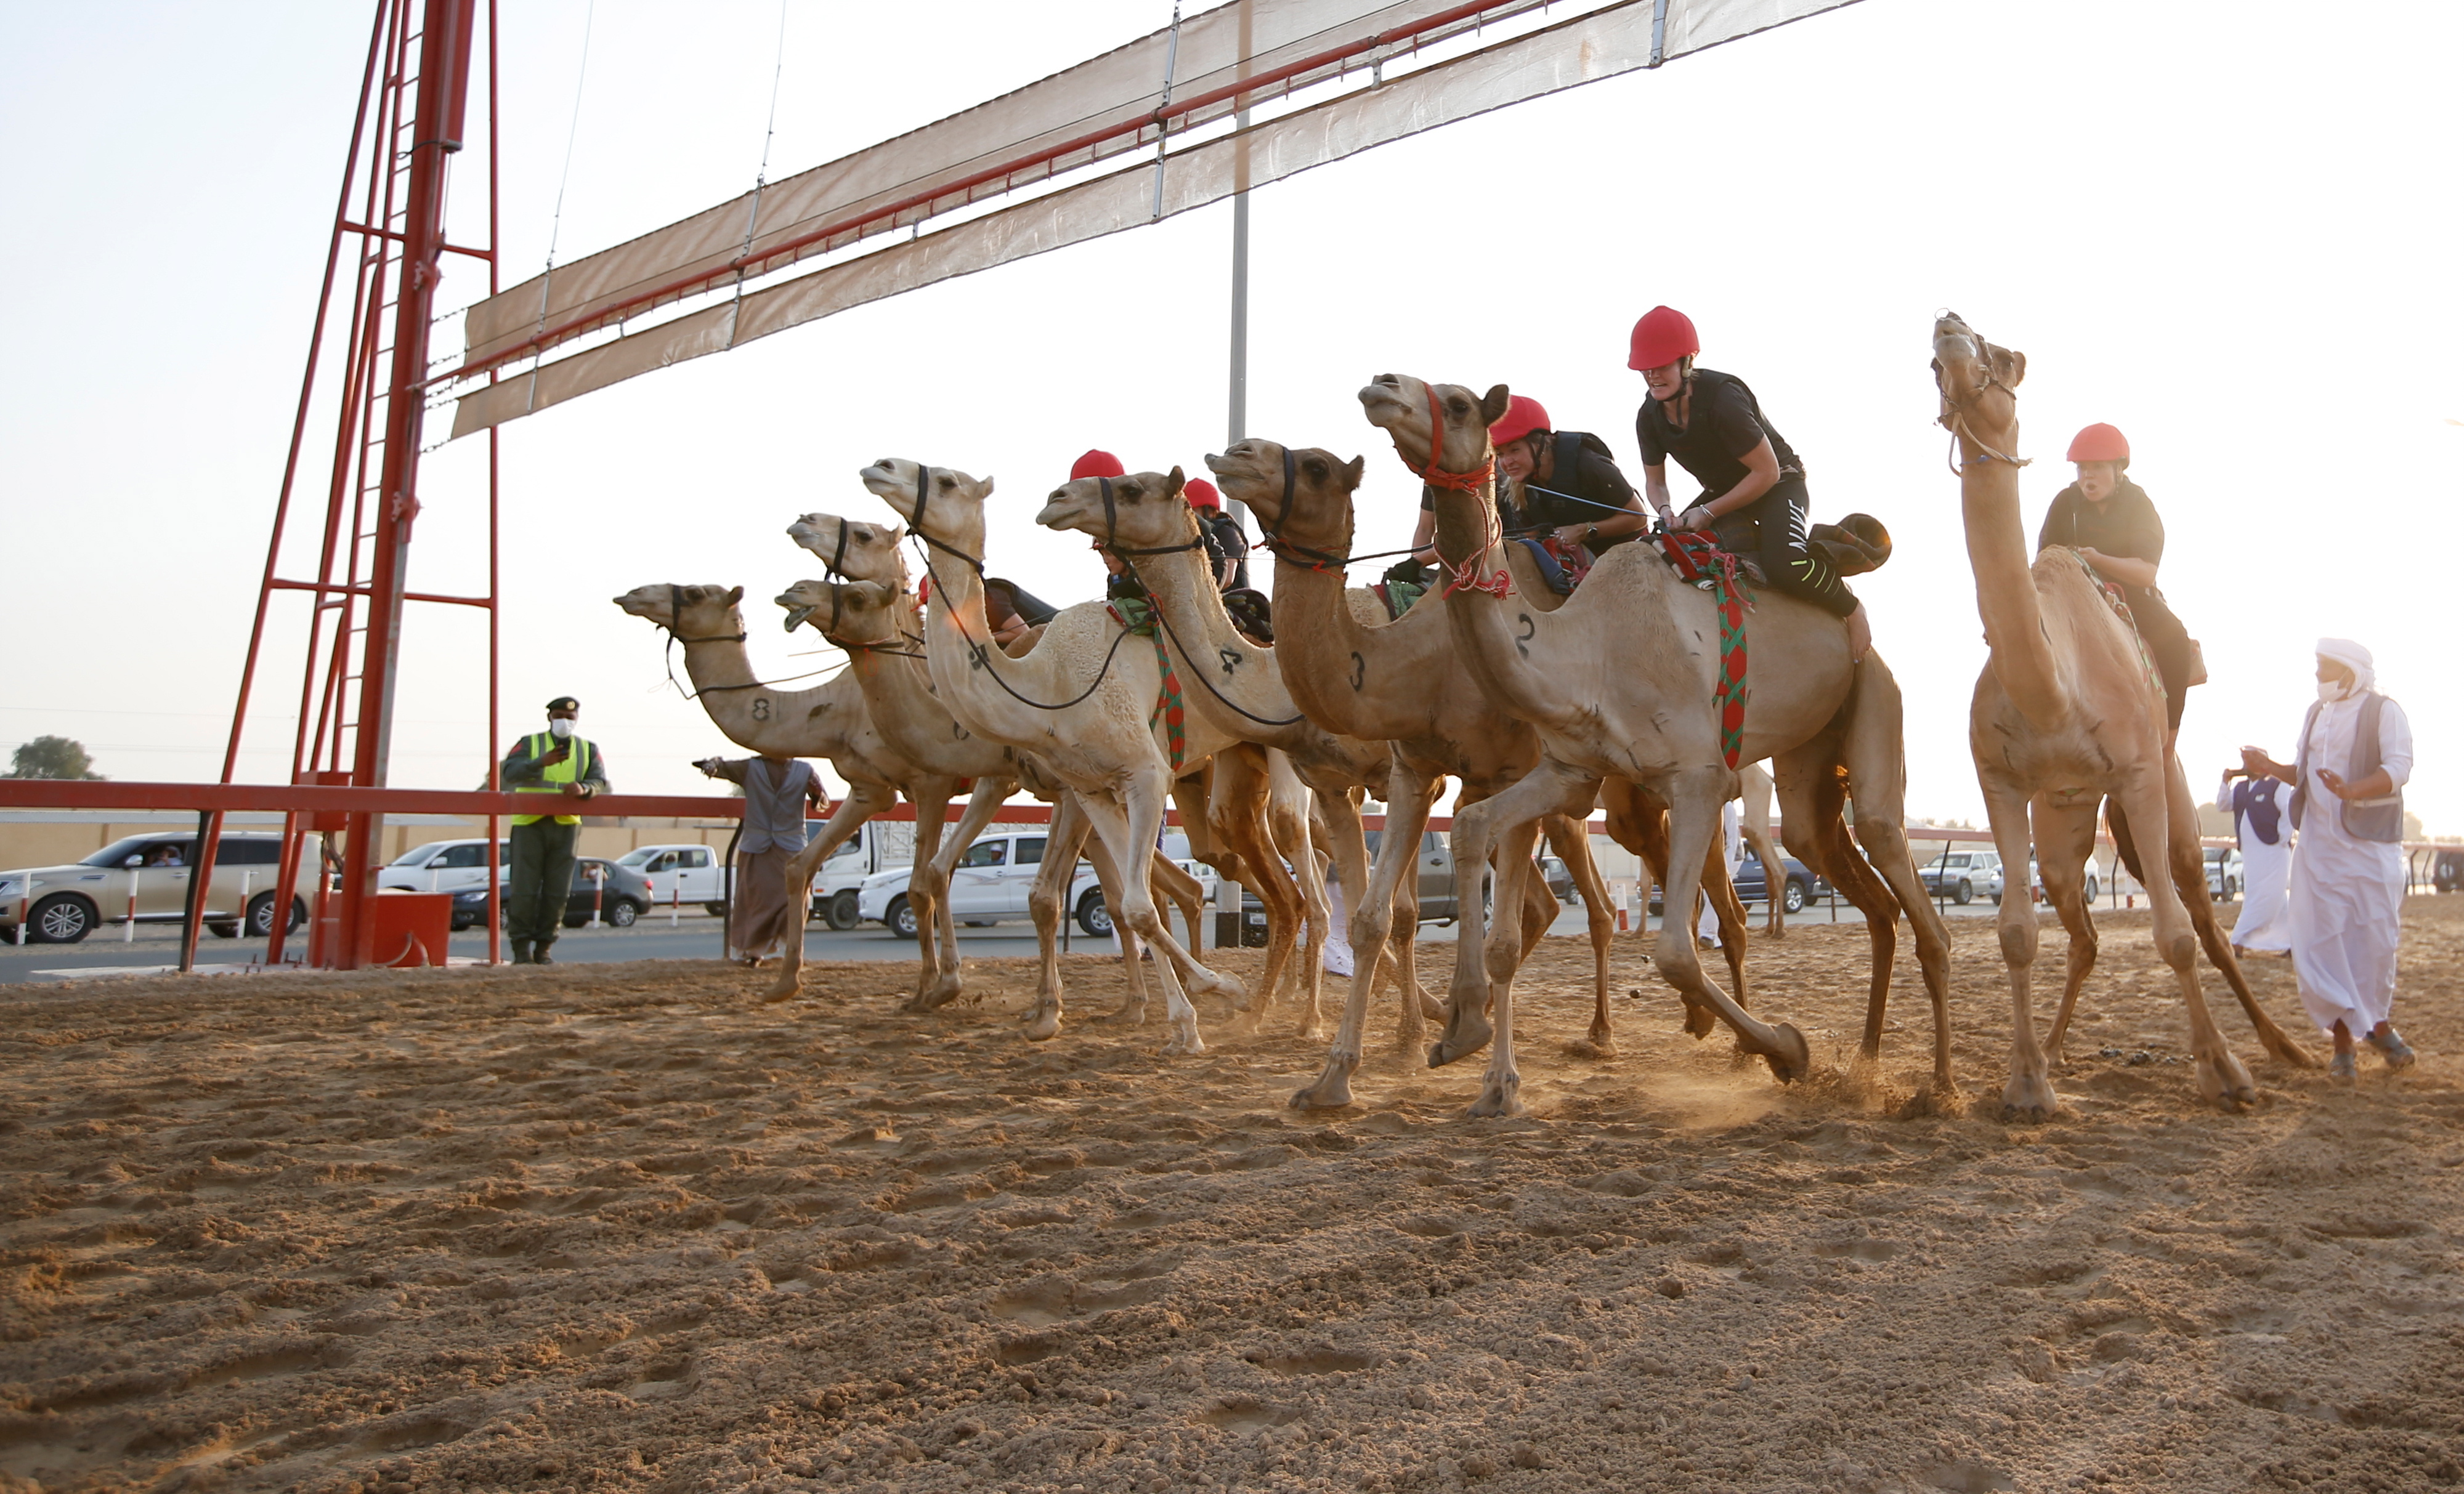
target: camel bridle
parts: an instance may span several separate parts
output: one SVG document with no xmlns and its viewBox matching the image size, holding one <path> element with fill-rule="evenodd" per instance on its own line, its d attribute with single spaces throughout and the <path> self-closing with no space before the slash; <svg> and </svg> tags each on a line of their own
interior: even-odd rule
<svg viewBox="0 0 2464 1494">
<path fill-rule="evenodd" d="M 1956 475 L 1967 467 L 1998 461 L 2016 468 L 2032 465 L 2033 459 L 2016 458 L 1986 443 L 1974 433 L 1967 419 L 1967 406 L 1991 389 L 1999 387 L 2012 397 L 2015 406 L 2015 390 L 2002 382 L 1990 358 L 1981 351 L 1986 345 L 1982 339 L 1976 339 L 1981 352 L 1976 362 L 1984 377 L 1962 398 L 1953 395 L 1947 382 L 1947 371 L 1937 356 L 1931 364 L 1946 411 L 1937 422 L 1952 434 L 1951 452 L 1954 457 L 1963 437 L 1983 453 L 1972 461 L 1949 460 L 1949 469 Z"/>
<path fill-rule="evenodd" d="M 1489 491 L 1495 470 L 1494 451 L 1474 472 L 1450 472 L 1440 466 L 1445 430 L 1442 408 L 1435 384 L 1424 384 L 1431 424 L 1430 457 L 1425 467 L 1415 467 L 1397 447 L 1397 458 L 1428 487 L 1479 495 Z M 1478 590 L 1502 599 L 1511 591 L 1511 574 L 1503 566 L 1484 577 L 1480 564 L 1490 549 L 1504 543 L 1494 501 L 1483 505 L 1485 541 L 1481 548 L 1458 564 L 1447 561 L 1441 553 L 1437 559 L 1445 578 L 1440 594 L 1441 599 L 1464 590 Z"/>
</svg>

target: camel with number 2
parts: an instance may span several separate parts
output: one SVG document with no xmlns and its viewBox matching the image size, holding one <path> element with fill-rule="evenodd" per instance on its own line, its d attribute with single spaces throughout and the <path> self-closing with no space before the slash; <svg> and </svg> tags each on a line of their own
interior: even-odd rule
<svg viewBox="0 0 2464 1494">
<path fill-rule="evenodd" d="M 2234 1110 L 2256 1098 L 2251 1076 L 2222 1037 L 2204 1000 L 2194 961 L 2200 943 L 2228 980 L 2268 1051 L 2296 1066 L 2316 1066 L 2316 1059 L 2290 1041 L 2257 1004 L 2211 910 L 2190 790 L 2178 758 L 2166 750 L 2166 699 L 2131 625 L 2105 599 L 2084 561 L 2068 547 L 2049 546 L 2030 561 L 2019 512 L 2015 387 L 2025 376 L 2025 356 L 1986 342 L 1956 316 L 1945 314 L 1933 325 L 1934 368 L 1944 424 L 1957 441 L 1966 534 L 1990 655 L 1970 704 L 1970 745 L 1995 842 L 2006 867 L 2025 866 L 2033 838 L 2046 891 L 2070 936 L 2067 983 L 2049 1041 L 2040 1046 L 2033 1024 L 2030 985 L 2038 930 L 2030 898 L 2006 896 L 1998 926 L 2013 1006 L 2011 1075 L 2002 1099 L 2006 1117 L 2042 1121 L 2060 1110 L 2048 1071 L 2048 1047 L 2057 1061 L 2077 994 L 2095 961 L 2096 938 L 2083 891 L 2101 802 L 2135 872 L 2144 865 L 2170 874 L 2141 878 L 2150 900 L 2157 953 L 2172 970 L 2188 1010 L 2196 1086 L 2205 1099 Z"/>
<path fill-rule="evenodd" d="M 1765 589 L 1751 611 L 1751 693 L 1739 742 L 1725 745 L 1715 698 L 1722 627 L 1713 595 L 1680 579 L 1650 541 L 1615 547 L 1556 611 L 1535 610 L 1505 585 L 1487 428 L 1504 413 L 1508 391 L 1501 384 L 1485 395 L 1387 373 L 1359 391 L 1367 419 L 1389 432 L 1403 462 L 1433 483 L 1445 618 L 1464 669 L 1500 709 L 1536 728 L 1543 760 L 1514 787 L 1458 815 L 1454 834 L 1458 861 L 1476 860 L 1544 815 L 1587 809 L 1607 780 L 1639 784 L 1668 806 L 1670 847 L 1665 907 L 1690 910 L 1724 802 L 1738 793 L 1737 764 L 1771 758 L 1789 847 L 1830 878 L 1864 912 L 1873 957 L 1862 1058 L 1878 1058 L 1900 912 L 1910 917 L 1935 1022 L 1930 1103 L 1953 1104 L 1957 1088 L 1949 1066 L 1947 934 L 1925 895 L 1902 828 L 1904 781 L 1899 689 L 1878 654 L 1852 661 L 1841 622 L 1802 602 Z M 1520 954 L 1508 945 L 1485 946 L 1475 928 L 1462 940 L 1441 1060 L 1496 1044 L 1474 1114 L 1513 1113 L 1522 1108 L 1512 1043 L 1512 983 Z M 1784 1081 L 1804 1075 L 1811 1054 L 1795 1027 L 1758 1022 L 1703 975 L 1686 919 L 1664 917 L 1653 956 L 1659 972 L 1693 1004 L 1706 1005 Z M 1848 842 L 1840 805 L 1853 784 L 1858 834 L 1871 868 Z M 1507 855 L 1499 874 L 1509 886 L 1525 877 L 1525 866 Z"/>
</svg>

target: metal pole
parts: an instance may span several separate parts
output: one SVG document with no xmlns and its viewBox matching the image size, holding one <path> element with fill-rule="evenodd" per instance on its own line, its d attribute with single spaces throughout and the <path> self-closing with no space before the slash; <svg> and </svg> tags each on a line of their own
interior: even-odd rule
<svg viewBox="0 0 2464 1494">
<path fill-rule="evenodd" d="M 476 0 L 426 0 L 422 25 L 418 86 L 403 226 L 403 247 L 378 486 L 352 782 L 374 787 L 386 784 L 408 545 L 418 507 L 417 474 L 433 301 L 445 240 L 444 212 L 448 157 L 460 150 Z M 344 853 L 342 898 L 343 947 L 334 952 L 338 968 L 361 968 L 374 959 L 372 909 L 384 816 L 373 812 L 353 815 Z"/>
<path fill-rule="evenodd" d="M 1244 439 L 1247 428 L 1248 284 L 1250 209 L 1248 189 L 1250 173 L 1249 146 L 1244 139 L 1236 146 L 1231 270 L 1227 421 L 1227 446 Z M 1243 933 L 1243 890 L 1237 882 L 1220 877 L 1215 897 L 1216 944 L 1221 947 L 1240 948 Z M 1237 22 L 1239 68 L 1245 77 L 1252 52 L 1253 0 L 1240 0 Z M 1246 505 L 1227 497 L 1225 510 L 1246 532 Z M 1236 117 L 1237 129 L 1245 133 L 1251 121 L 1246 96 L 1242 96 Z"/>
</svg>

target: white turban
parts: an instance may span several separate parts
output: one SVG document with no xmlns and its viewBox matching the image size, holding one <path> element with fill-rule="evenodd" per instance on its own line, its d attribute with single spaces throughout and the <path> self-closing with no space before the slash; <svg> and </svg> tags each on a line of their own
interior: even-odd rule
<svg viewBox="0 0 2464 1494">
<path fill-rule="evenodd" d="M 2368 692 L 2374 685 L 2374 661 L 2370 650 L 2360 643 L 2347 639 L 2323 637 L 2318 640 L 2315 651 L 2318 656 L 2342 664 L 2353 671 L 2354 682 L 2347 698 Z"/>
</svg>

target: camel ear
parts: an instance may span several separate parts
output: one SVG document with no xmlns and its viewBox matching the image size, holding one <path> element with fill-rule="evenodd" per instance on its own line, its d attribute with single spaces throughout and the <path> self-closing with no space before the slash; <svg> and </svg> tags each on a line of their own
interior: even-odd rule
<svg viewBox="0 0 2464 1494">
<path fill-rule="evenodd" d="M 995 478 L 988 473 L 981 481 L 981 494 L 985 496 L 989 496 L 995 490 Z"/>
<path fill-rule="evenodd" d="M 1365 456 L 1356 456 L 1343 468 L 1345 487 L 1347 491 L 1353 491 L 1357 489 L 1365 471 Z"/>
<path fill-rule="evenodd" d="M 739 604 L 744 594 L 744 588 L 740 585 L 730 588 L 725 597 L 725 604 L 732 606 Z"/>
<path fill-rule="evenodd" d="M 2010 364 L 2010 370 L 2004 382 L 2015 389 L 2024 380 L 2027 360 L 2024 353 L 2014 350 L 2006 350 Z"/>
<path fill-rule="evenodd" d="M 903 526 L 896 524 L 892 524 L 886 527 L 886 543 L 893 547 L 904 539 L 906 532 Z"/>
<path fill-rule="evenodd" d="M 1168 500 L 1181 493 L 1185 483 L 1184 472 L 1180 466 L 1176 465 L 1166 476 L 1163 497 Z"/>
<path fill-rule="evenodd" d="M 1510 401 L 1510 394 L 1507 384 L 1501 384 L 1493 386 L 1483 399 L 1482 404 L 1485 424 L 1493 425 L 1505 416 Z"/>
</svg>

